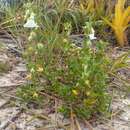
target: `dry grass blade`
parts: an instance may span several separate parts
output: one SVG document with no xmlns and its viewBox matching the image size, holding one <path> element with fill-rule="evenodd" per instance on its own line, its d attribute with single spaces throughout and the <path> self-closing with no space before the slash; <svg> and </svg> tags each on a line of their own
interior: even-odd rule
<svg viewBox="0 0 130 130">
<path fill-rule="evenodd" d="M 94 130 L 91 124 L 86 120 L 85 121 L 86 127 L 90 130 Z"/>
<path fill-rule="evenodd" d="M 78 129 L 78 130 L 82 130 L 82 129 L 78 120 L 76 119 L 75 118 L 76 125 Z"/>
<path fill-rule="evenodd" d="M 72 110 L 72 107 L 71 109 L 71 122 L 70 126 L 71 128 L 69 129 L 74 130 L 75 130 L 75 123 L 74 118 L 74 114 Z"/>
</svg>

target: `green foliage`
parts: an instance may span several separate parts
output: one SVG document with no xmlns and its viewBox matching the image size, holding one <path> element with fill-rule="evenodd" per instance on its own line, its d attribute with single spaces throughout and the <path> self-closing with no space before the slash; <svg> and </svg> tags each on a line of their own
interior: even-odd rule
<svg viewBox="0 0 130 130">
<path fill-rule="evenodd" d="M 36 86 L 29 84 L 24 86 L 23 85 L 22 89 L 18 89 L 17 91 L 17 95 L 21 97 L 23 102 L 34 102 L 41 103 L 39 102 L 43 99 L 42 98 L 38 93 L 38 88 L 37 90 Z"/>
<path fill-rule="evenodd" d="M 92 29 L 91 23 L 86 23 L 86 25 L 84 28 L 84 33 L 85 37 L 82 48 L 78 47 L 71 42 L 68 37 L 71 31 L 71 24 L 64 24 L 64 30 L 66 31 L 59 34 L 56 29 L 51 31 L 47 29 L 41 30 L 37 28 L 33 30 L 30 34 L 32 38 L 29 38 L 29 43 L 25 52 L 24 57 L 26 58 L 28 70 L 29 70 L 29 74 L 27 75 L 27 79 L 30 80 L 35 89 L 32 87 L 25 87 L 21 90 L 19 92 L 23 99 L 34 99 L 33 94 L 34 92 L 39 93 L 43 91 L 48 94 L 48 93 L 61 99 L 63 103 L 59 110 L 60 111 L 66 114 L 70 114 L 71 108 L 77 116 L 81 118 L 90 118 L 93 114 L 100 113 L 106 113 L 108 109 L 109 103 L 109 96 L 107 92 L 107 81 L 108 77 L 107 73 L 106 73 L 109 67 L 109 63 L 107 57 L 105 53 L 105 48 L 106 44 L 101 41 L 97 41 L 95 46 L 89 39 L 89 34 Z"/>
</svg>

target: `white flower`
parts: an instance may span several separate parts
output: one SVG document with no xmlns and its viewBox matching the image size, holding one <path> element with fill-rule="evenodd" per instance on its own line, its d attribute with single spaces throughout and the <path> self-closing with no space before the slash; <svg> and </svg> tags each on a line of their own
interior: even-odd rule
<svg viewBox="0 0 130 130">
<path fill-rule="evenodd" d="M 24 25 L 25 28 L 35 28 L 39 27 L 35 21 L 35 14 L 32 12 L 30 16 L 27 20 L 27 21 Z"/>
<path fill-rule="evenodd" d="M 91 30 L 92 33 L 90 34 L 89 35 L 90 40 L 93 40 L 98 39 L 94 36 L 95 34 L 95 32 L 93 28 Z"/>
</svg>

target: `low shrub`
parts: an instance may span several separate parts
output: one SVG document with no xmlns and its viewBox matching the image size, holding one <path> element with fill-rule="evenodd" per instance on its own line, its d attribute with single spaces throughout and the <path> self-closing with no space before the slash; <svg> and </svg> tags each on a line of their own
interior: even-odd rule
<svg viewBox="0 0 130 130">
<path fill-rule="evenodd" d="M 81 48 L 72 43 L 68 38 L 68 32 L 56 33 L 55 30 L 49 31 L 45 29 L 44 31 L 39 28 L 33 30 L 30 35 L 29 40 L 26 51 L 24 55 L 26 59 L 27 63 L 28 71 L 29 72 L 26 78 L 30 81 L 30 85 L 25 86 L 20 90 L 18 90 L 18 94 L 24 99 L 29 99 L 35 101 L 38 99 L 42 92 L 47 94 L 58 98 L 58 99 L 63 102 L 59 104 L 59 111 L 65 114 L 70 114 L 71 109 L 79 118 L 89 118 L 93 115 L 97 113 L 103 113 L 105 114 L 108 110 L 110 98 L 107 92 L 108 80 L 108 76 L 107 72 L 109 69 L 109 61 L 105 53 L 105 48 L 106 44 L 102 41 L 97 41 L 95 45 L 91 42 L 89 35 L 93 29 L 92 30 L 91 24 L 87 23 L 84 28 L 84 32 L 85 38 L 82 44 Z"/>
</svg>

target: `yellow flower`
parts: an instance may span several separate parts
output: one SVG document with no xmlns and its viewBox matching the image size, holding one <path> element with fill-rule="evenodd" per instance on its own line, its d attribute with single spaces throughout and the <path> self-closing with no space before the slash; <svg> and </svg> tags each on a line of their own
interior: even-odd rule
<svg viewBox="0 0 130 130">
<path fill-rule="evenodd" d="M 28 50 L 28 51 L 32 52 L 33 51 L 33 47 L 29 47 Z"/>
<path fill-rule="evenodd" d="M 72 92 L 76 97 L 78 95 L 78 91 L 74 89 L 73 88 Z"/>
<path fill-rule="evenodd" d="M 37 72 L 43 72 L 43 67 L 38 67 Z"/>
<path fill-rule="evenodd" d="M 83 101 L 85 105 L 90 107 L 95 104 L 97 100 L 94 98 L 90 98 L 88 99 L 84 99 Z"/>
<path fill-rule="evenodd" d="M 91 85 L 89 80 L 86 80 L 85 83 L 90 89 L 91 87 Z"/>
<path fill-rule="evenodd" d="M 63 39 L 63 42 L 66 43 L 69 41 L 67 39 Z"/>
<path fill-rule="evenodd" d="M 35 55 L 39 54 L 38 53 L 38 51 L 35 51 Z"/>
<path fill-rule="evenodd" d="M 87 85 L 89 85 L 89 80 L 86 80 L 85 83 Z"/>
<path fill-rule="evenodd" d="M 32 79 L 32 75 L 30 74 L 29 73 L 26 77 L 27 80 L 31 80 Z"/>
<path fill-rule="evenodd" d="M 38 93 L 36 92 L 34 92 L 33 95 L 34 98 L 37 98 L 38 97 Z"/>
<path fill-rule="evenodd" d="M 89 91 L 87 91 L 86 94 L 88 96 L 92 93 Z"/>
</svg>

